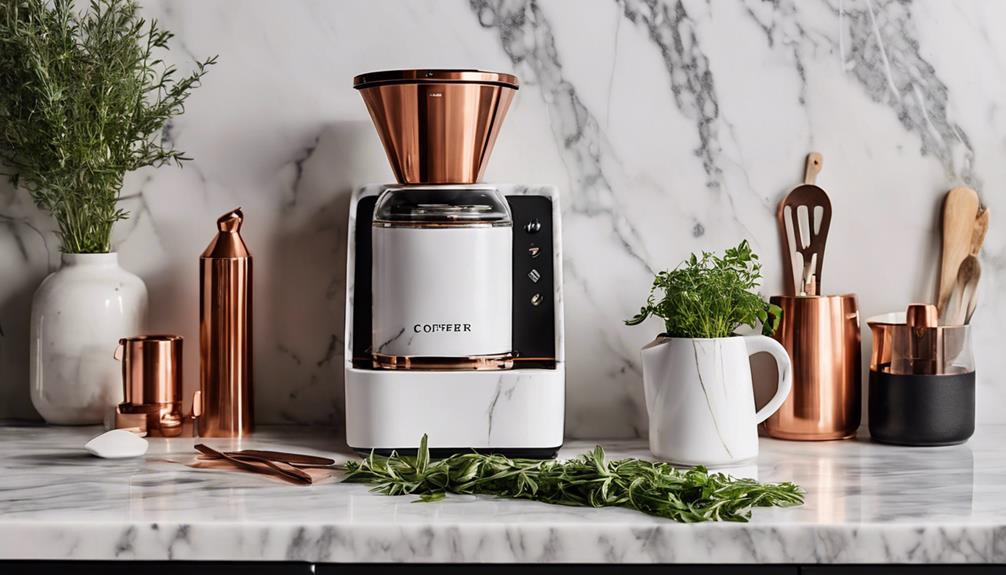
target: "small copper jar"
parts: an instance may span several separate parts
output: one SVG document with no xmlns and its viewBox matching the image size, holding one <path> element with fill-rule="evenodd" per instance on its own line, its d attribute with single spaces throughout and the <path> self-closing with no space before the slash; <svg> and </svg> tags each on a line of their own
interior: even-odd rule
<svg viewBox="0 0 1006 575">
<path fill-rule="evenodd" d="M 181 435 L 183 422 L 182 405 L 182 354 L 183 338 L 175 335 L 147 335 L 120 339 L 115 356 L 122 361 L 124 400 L 116 409 L 116 428 L 129 428 L 152 436 L 175 437 Z"/>
</svg>

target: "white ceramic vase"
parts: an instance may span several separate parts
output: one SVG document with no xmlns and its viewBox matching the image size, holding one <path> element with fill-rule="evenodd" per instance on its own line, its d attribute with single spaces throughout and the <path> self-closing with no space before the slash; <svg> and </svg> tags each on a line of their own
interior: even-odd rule
<svg viewBox="0 0 1006 575">
<path fill-rule="evenodd" d="M 146 286 L 140 278 L 119 267 L 117 253 L 101 254 L 62 254 L 62 268 L 45 278 L 33 296 L 30 332 L 30 373 L 31 399 L 35 408 L 48 423 L 70 425 L 101 423 L 107 411 L 122 400 L 121 366 L 113 356 L 120 338 L 142 334 L 145 323 L 148 299 Z"/>
<path fill-rule="evenodd" d="M 649 417 L 649 443 L 651 452 L 657 457 L 677 464 L 715 466 L 737 465 L 754 459 L 758 453 L 757 425 L 779 409 L 791 390 L 791 363 L 785 348 L 775 340 L 761 335 L 754 336 L 701 339 L 659 337 L 642 349 L 642 358 L 646 404 Z M 779 374 L 777 390 L 773 398 L 756 413 L 749 355 L 766 351 L 777 361 Z"/>
</svg>

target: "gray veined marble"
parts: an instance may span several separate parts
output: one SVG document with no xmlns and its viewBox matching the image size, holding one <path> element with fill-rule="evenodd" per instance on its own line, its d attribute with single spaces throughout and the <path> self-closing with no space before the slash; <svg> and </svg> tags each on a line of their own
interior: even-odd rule
<svg viewBox="0 0 1006 575">
<path fill-rule="evenodd" d="M 238 11 L 225 0 L 146 0 L 144 11 L 177 34 L 170 60 L 187 70 L 192 55 L 221 57 L 168 135 L 194 159 L 183 169 L 148 170 L 128 177 L 123 204 L 135 217 L 117 228 L 115 242 L 124 266 L 145 279 L 153 302 L 151 330 L 185 335 L 188 390 L 198 380 L 196 259 L 210 239 L 216 216 L 241 204 L 247 215 L 247 240 L 256 258 L 256 413 L 262 422 L 343 424 L 342 358 L 347 207 L 351 189 L 393 178 L 351 77 L 369 70 L 402 67 L 474 67 L 516 72 L 523 81 L 487 171 L 487 181 L 555 185 L 562 191 L 568 382 L 567 433 L 575 437 L 645 435 L 639 350 L 660 328 L 654 321 L 636 329 L 622 325 L 641 305 L 654 271 L 672 267 L 691 251 L 726 248 L 747 237 L 763 257 L 766 296 L 781 290 L 774 209 L 781 196 L 799 180 L 806 152 L 820 150 L 826 163 L 818 181 L 833 196 L 834 216 L 823 289 L 833 293 L 856 292 L 863 318 L 933 298 L 939 202 L 945 190 L 964 182 L 978 187 L 994 218 L 983 254 L 982 294 L 975 322 L 979 422 L 1006 421 L 1006 387 L 995 375 L 1004 372 L 1006 241 L 995 214 L 1006 214 L 1006 172 L 1000 169 L 1006 153 L 1006 38 L 999 30 L 1006 8 L 1000 0 L 802 0 L 715 2 L 696 0 L 529 0 L 289 2 L 280 13 L 269 0 L 246 0 Z M 60 261 L 52 223 L 33 208 L 26 194 L 0 191 L 0 417 L 35 417 L 27 397 L 28 309 L 34 288 Z"/>
<path fill-rule="evenodd" d="M 194 456 L 192 439 L 154 439 L 145 459 L 101 460 L 84 453 L 83 444 L 98 428 L 0 427 L 0 559 L 169 559 L 220 560 L 556 562 L 964 563 L 1006 562 L 1006 426 L 981 426 L 969 444 L 942 448 L 902 448 L 857 441 L 806 443 L 762 439 L 758 464 L 731 472 L 768 481 L 796 481 L 808 491 L 806 505 L 792 509 L 756 509 L 751 523 L 680 524 L 622 509 L 586 509 L 472 496 L 451 496 L 439 503 L 419 504 L 412 498 L 369 494 L 367 486 L 339 484 L 334 479 L 305 488 L 242 472 L 187 468 Z M 209 440 L 212 446 L 273 449 L 330 455 L 345 462 L 335 431 L 319 428 L 265 428 L 249 440 Z M 601 441 L 611 457 L 650 457 L 641 441 Z M 559 457 L 570 457 L 592 448 L 593 442 L 575 441 L 567 443 Z"/>
</svg>

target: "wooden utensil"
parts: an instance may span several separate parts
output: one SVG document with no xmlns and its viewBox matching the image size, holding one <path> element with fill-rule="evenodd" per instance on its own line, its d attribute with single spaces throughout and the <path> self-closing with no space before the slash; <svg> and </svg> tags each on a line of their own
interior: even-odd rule
<svg viewBox="0 0 1006 575">
<path fill-rule="evenodd" d="M 820 153 L 813 152 L 807 155 L 805 169 L 804 182 L 790 191 L 778 207 L 777 218 L 783 245 L 783 265 L 785 276 L 784 288 L 789 291 L 788 295 L 819 295 L 821 287 L 824 253 L 832 215 L 831 202 L 826 192 L 814 183 L 823 166 L 823 158 Z M 795 279 L 793 271 L 797 268 L 796 253 L 800 253 L 802 266 L 799 280 Z"/>
<path fill-rule="evenodd" d="M 977 257 L 983 244 L 986 235 L 990 224 L 990 213 L 989 208 L 981 207 L 978 212 L 972 233 L 972 237 L 969 254 Z"/>
<path fill-rule="evenodd" d="M 984 232 L 978 230 L 980 203 L 979 196 L 975 190 L 965 187 L 957 187 L 948 192 L 943 202 L 942 241 L 942 256 L 938 288 L 937 307 L 941 318 L 948 319 L 945 312 L 957 280 L 961 264 L 965 258 L 969 256 L 974 246 L 976 234 L 984 238 Z M 987 230 L 987 219 L 984 224 Z M 980 240 L 978 246 L 980 250 Z"/>
<path fill-rule="evenodd" d="M 961 263 L 948 309 L 953 311 L 949 319 L 952 325 L 964 325 L 969 324 L 977 304 L 977 290 L 981 272 L 980 261 L 973 255 L 968 255 Z"/>
</svg>

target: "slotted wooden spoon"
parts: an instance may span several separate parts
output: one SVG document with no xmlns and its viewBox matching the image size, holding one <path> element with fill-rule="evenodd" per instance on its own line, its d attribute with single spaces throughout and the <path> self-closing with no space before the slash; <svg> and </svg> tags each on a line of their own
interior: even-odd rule
<svg viewBox="0 0 1006 575">
<path fill-rule="evenodd" d="M 790 191 L 778 207 L 777 218 L 783 245 L 783 265 L 785 276 L 784 288 L 789 291 L 788 295 L 820 295 L 824 253 L 832 215 L 831 202 L 826 192 L 816 184 L 816 178 L 823 166 L 823 158 L 820 153 L 812 152 L 807 156 L 803 183 Z M 798 280 L 793 271 L 799 268 L 801 272 Z M 797 254 L 802 258 L 797 264 Z"/>
</svg>

